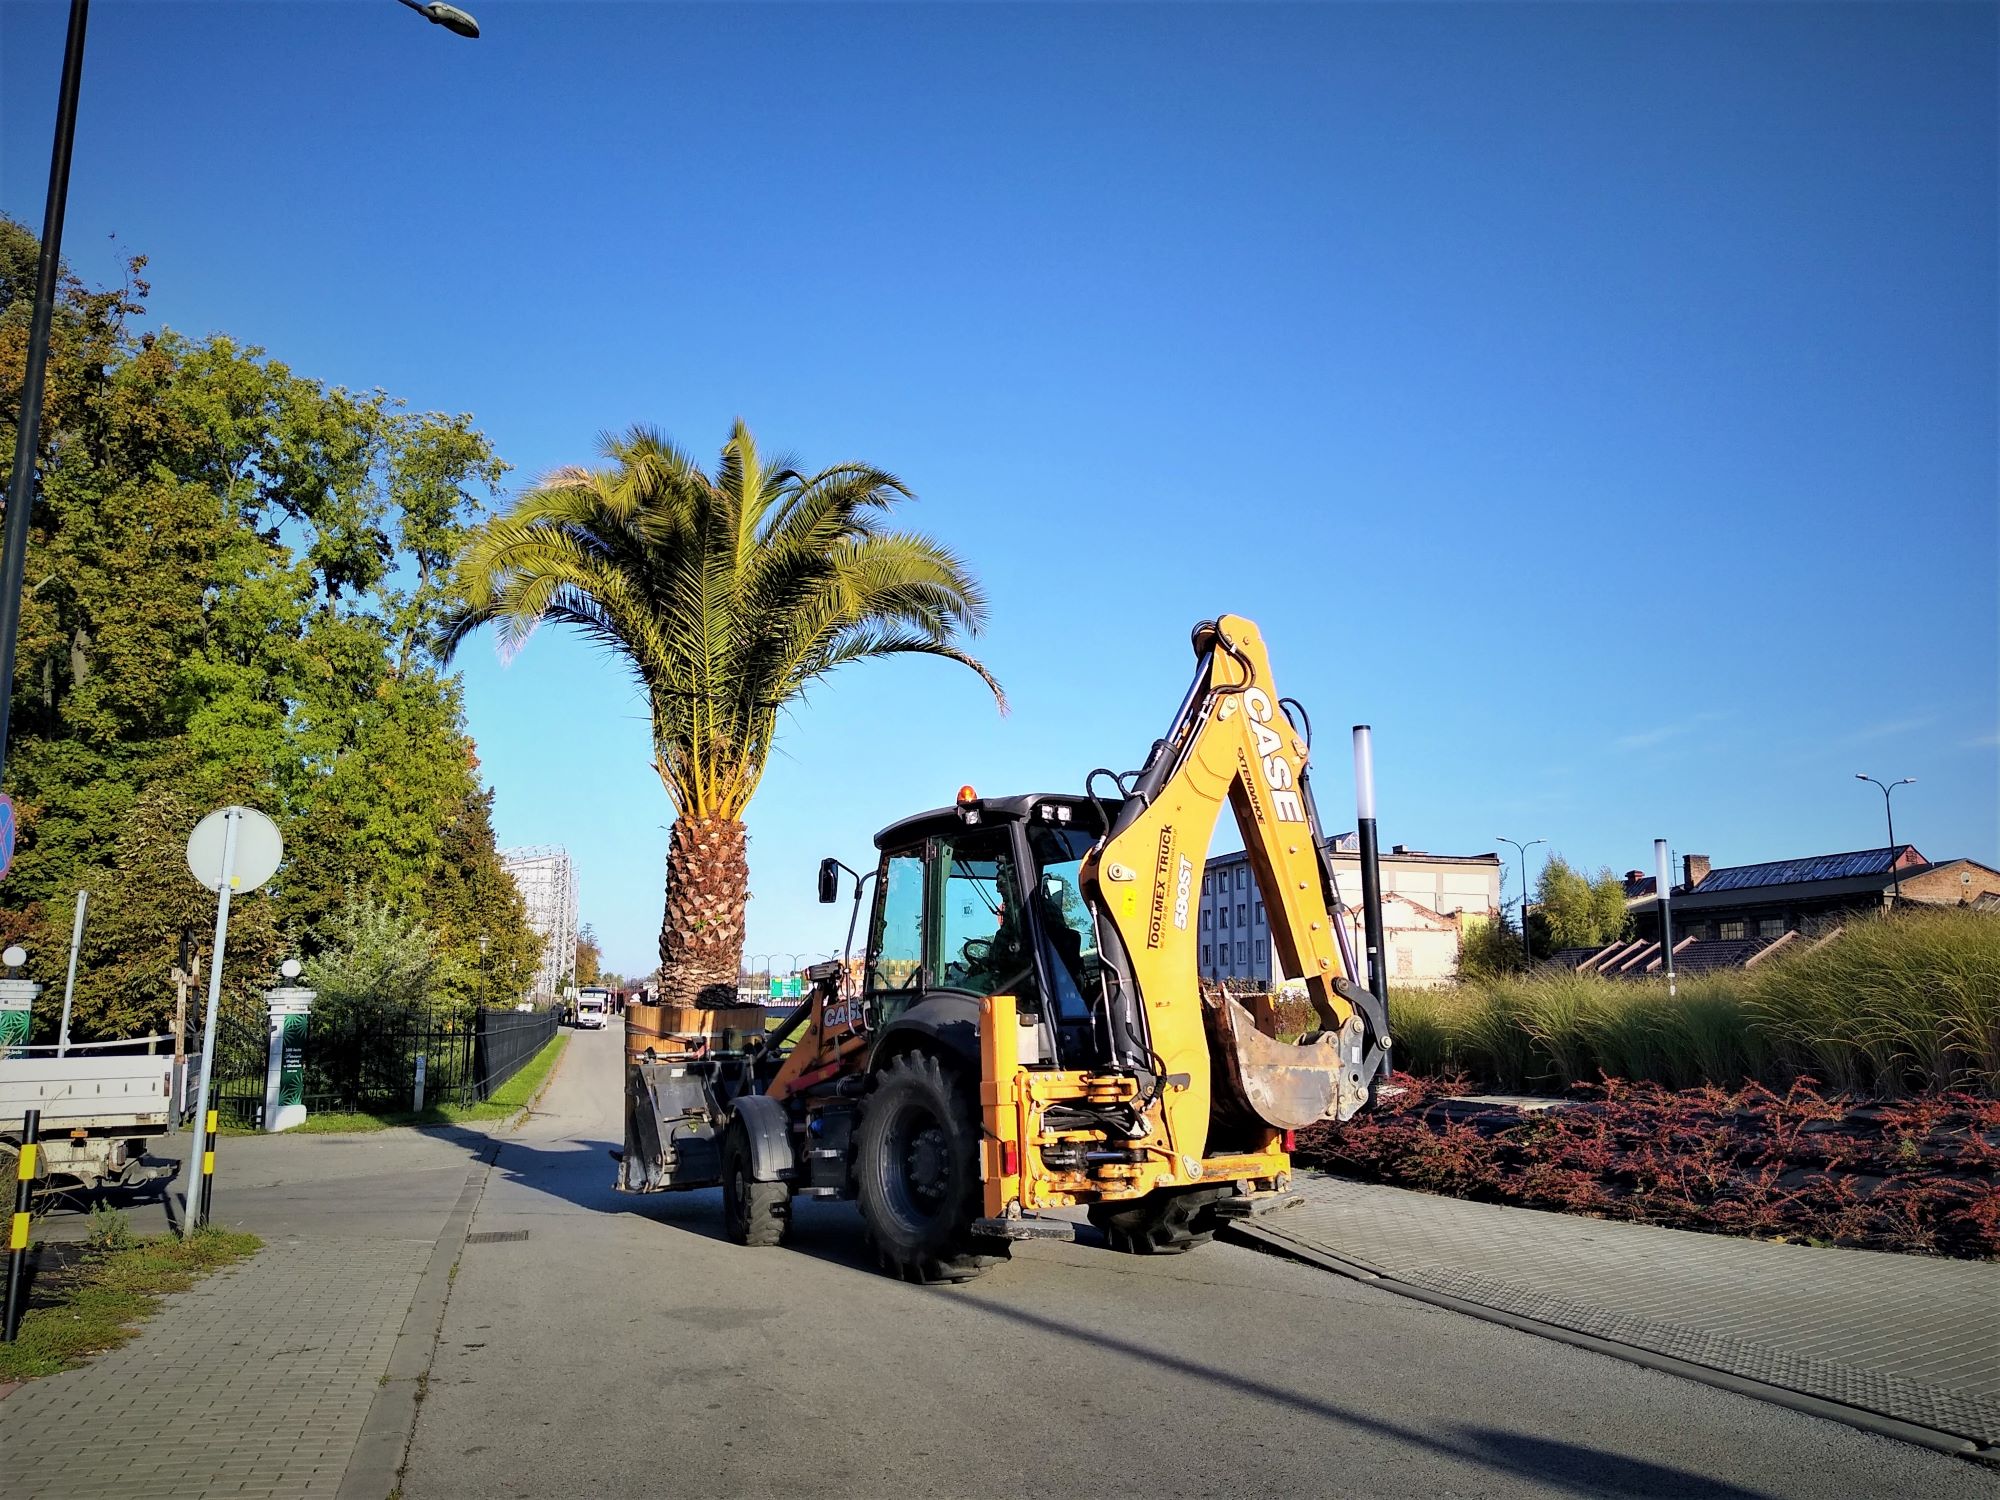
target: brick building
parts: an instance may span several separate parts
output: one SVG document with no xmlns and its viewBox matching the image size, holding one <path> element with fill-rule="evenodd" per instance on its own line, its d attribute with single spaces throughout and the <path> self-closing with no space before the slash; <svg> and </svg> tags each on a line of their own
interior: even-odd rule
<svg viewBox="0 0 2000 1500">
<path fill-rule="evenodd" d="M 1682 881 L 1670 893 L 1675 936 L 1722 942 L 1777 937 L 1793 932 L 1811 933 L 1836 924 L 1842 917 L 1887 909 L 1899 898 L 1909 904 L 1986 907 L 2000 901 L 2000 872 L 1970 858 L 1930 862 L 1911 845 L 1712 869 L 1706 855 L 1685 856 Z M 1657 942 L 1661 932 L 1655 881 L 1634 870 L 1626 876 L 1635 937 Z"/>
</svg>

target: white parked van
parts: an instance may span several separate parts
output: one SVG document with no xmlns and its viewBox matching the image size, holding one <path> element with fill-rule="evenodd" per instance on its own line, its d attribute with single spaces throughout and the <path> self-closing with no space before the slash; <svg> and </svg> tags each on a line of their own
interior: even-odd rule
<svg viewBox="0 0 2000 1500">
<path fill-rule="evenodd" d="M 575 1023 L 579 1028 L 602 1029 L 607 1023 L 611 1008 L 611 993 L 604 988 L 587 987 L 579 989 L 575 1003 Z"/>
</svg>

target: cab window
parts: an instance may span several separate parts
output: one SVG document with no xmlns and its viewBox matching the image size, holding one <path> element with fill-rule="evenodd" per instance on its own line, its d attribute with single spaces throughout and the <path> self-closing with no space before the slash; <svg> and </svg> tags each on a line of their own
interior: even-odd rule
<svg viewBox="0 0 2000 1500">
<path fill-rule="evenodd" d="M 934 938 L 927 960 L 929 985 L 982 996 L 1006 992 L 1033 997 L 1032 966 L 1011 845 L 1006 828 L 973 828 L 937 841 L 932 877 L 934 894 Z"/>
<path fill-rule="evenodd" d="M 922 975 L 923 942 L 924 876 L 922 849 L 889 854 L 883 861 L 870 945 L 873 957 L 866 988 L 871 992 L 905 992 L 914 997 Z"/>
</svg>

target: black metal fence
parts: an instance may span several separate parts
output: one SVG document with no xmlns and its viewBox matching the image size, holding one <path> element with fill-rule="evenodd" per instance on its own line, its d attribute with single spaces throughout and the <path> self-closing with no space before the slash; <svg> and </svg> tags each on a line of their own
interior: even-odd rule
<svg viewBox="0 0 2000 1500">
<path fill-rule="evenodd" d="M 305 1049 L 304 1102 L 308 1112 L 390 1112 L 411 1110 L 415 1105 L 418 1062 L 422 1058 L 425 1106 L 484 1102 L 556 1036 L 561 1012 L 554 1008 L 530 1012 L 484 1010 L 414 1026 L 384 1027 L 377 1020 L 327 1024 L 313 1016 Z M 213 1086 L 217 1107 L 231 1121 L 254 1127 L 262 1124 L 268 1041 L 266 1025 L 227 1015 L 219 1020 Z"/>
</svg>

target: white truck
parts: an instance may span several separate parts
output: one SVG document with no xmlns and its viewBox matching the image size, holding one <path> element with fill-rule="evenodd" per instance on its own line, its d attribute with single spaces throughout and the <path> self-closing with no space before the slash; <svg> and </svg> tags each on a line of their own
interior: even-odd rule
<svg viewBox="0 0 2000 1500">
<path fill-rule="evenodd" d="M 147 1147 L 171 1128 L 173 1059 L 168 1054 L 112 1055 L 72 1046 L 67 1056 L 56 1057 L 52 1048 L 16 1048 L 0 1055 L 0 1180 L 13 1181 L 17 1170 L 27 1110 L 40 1111 L 37 1190 L 162 1189 L 178 1170 L 178 1163 L 148 1161 Z"/>
<path fill-rule="evenodd" d="M 591 1029 L 602 1029 L 607 1025 L 611 1009 L 611 995 L 607 989 L 596 987 L 579 988 L 574 1005 L 574 1023 L 577 1027 Z"/>
</svg>

